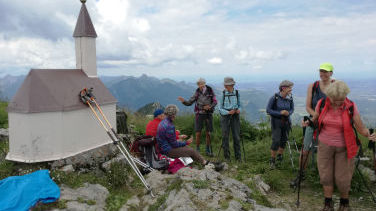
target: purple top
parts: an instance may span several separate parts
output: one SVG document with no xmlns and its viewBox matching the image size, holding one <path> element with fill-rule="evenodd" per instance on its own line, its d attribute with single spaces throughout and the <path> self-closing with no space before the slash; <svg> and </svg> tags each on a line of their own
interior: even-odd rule
<svg viewBox="0 0 376 211">
<path fill-rule="evenodd" d="M 168 154 L 171 149 L 174 148 L 182 147 L 186 146 L 186 142 L 179 142 L 176 140 L 175 127 L 173 124 L 172 120 L 169 118 L 164 118 L 166 119 L 162 120 L 158 126 L 156 139 L 157 139 L 158 144 L 162 152 L 162 154 Z"/>
</svg>

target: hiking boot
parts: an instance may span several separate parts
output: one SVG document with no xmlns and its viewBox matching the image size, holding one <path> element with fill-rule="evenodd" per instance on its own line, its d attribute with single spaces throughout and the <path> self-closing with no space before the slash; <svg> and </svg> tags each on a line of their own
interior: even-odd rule
<svg viewBox="0 0 376 211">
<path fill-rule="evenodd" d="M 283 155 L 282 154 L 278 154 L 276 159 L 278 162 L 282 162 L 283 158 Z"/>
<path fill-rule="evenodd" d="M 270 168 L 273 169 L 277 168 L 276 167 L 275 160 L 275 158 L 270 158 L 269 165 L 270 163 Z"/>
<path fill-rule="evenodd" d="M 220 162 L 214 162 L 215 169 L 216 171 L 220 171 L 223 170 L 224 166 L 225 166 L 224 163 Z"/>
<path fill-rule="evenodd" d="M 338 211 L 351 211 L 349 204 L 340 204 Z"/>
<path fill-rule="evenodd" d="M 206 146 L 206 155 L 210 157 L 213 157 L 213 152 L 212 154 L 211 147 L 210 146 Z"/>
<path fill-rule="evenodd" d="M 334 204 L 332 200 L 330 203 L 325 203 L 324 205 L 324 209 L 323 207 L 322 211 L 334 211 Z"/>
</svg>

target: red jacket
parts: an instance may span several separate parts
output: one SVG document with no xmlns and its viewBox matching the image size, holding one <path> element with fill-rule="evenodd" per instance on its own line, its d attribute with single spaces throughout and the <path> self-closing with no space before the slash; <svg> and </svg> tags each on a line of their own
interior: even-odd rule
<svg viewBox="0 0 376 211">
<path fill-rule="evenodd" d="M 351 123 L 351 119 L 350 112 L 349 108 L 354 106 L 354 103 L 347 98 L 346 98 L 344 102 L 344 110 L 345 110 L 342 114 L 342 119 L 344 127 L 344 134 L 345 142 L 347 150 L 347 155 L 348 159 L 350 159 L 356 156 L 359 147 L 358 146 L 356 141 L 356 137 Z M 321 128 L 323 123 L 323 120 L 326 114 L 331 103 L 329 99 L 330 98 L 326 98 L 325 105 L 321 112 L 320 112 L 318 120 L 318 130 L 320 131 Z M 319 108 L 324 99 L 322 99 L 318 102 L 318 103 Z"/>
<path fill-rule="evenodd" d="M 145 135 L 149 135 L 155 137 L 156 137 L 157 133 L 158 126 L 159 124 L 162 120 L 158 118 L 156 118 L 154 119 L 147 124 L 146 127 Z M 175 131 L 176 135 L 176 139 L 180 139 L 179 138 L 180 133 L 177 131 Z"/>
</svg>

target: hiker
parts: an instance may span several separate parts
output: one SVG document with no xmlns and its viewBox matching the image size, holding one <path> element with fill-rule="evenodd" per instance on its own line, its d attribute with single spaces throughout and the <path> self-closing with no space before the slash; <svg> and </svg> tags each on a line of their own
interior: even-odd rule
<svg viewBox="0 0 376 211">
<path fill-rule="evenodd" d="M 222 140 L 222 145 L 225 159 L 230 160 L 229 141 L 229 134 L 231 128 L 232 133 L 235 156 L 236 161 L 241 161 L 240 140 L 240 114 L 242 107 L 240 101 L 240 96 L 238 90 L 234 90 L 235 80 L 231 77 L 224 77 L 224 86 L 225 90 L 223 90 L 222 97 L 220 104 L 219 111 L 221 115 Z"/>
<path fill-rule="evenodd" d="M 272 143 L 270 148 L 271 152 L 270 164 L 271 168 L 275 168 L 276 160 L 282 163 L 284 150 L 288 137 L 288 135 L 291 129 L 291 121 L 290 117 L 294 111 L 294 105 L 291 93 L 292 92 L 293 82 L 287 80 L 283 80 L 279 85 L 279 92 L 274 94 L 270 99 L 267 106 L 266 111 L 271 117 Z"/>
<path fill-rule="evenodd" d="M 329 85 L 326 90 L 326 98 L 322 98 L 316 105 L 312 120 L 318 125 L 318 149 L 317 162 L 320 178 L 320 182 L 323 186 L 325 200 L 323 211 L 329 211 L 334 210 L 332 198 L 334 186 L 335 182 L 340 193 L 340 205 L 338 210 L 342 211 L 349 210 L 349 192 L 351 185 L 352 176 L 354 171 L 354 158 L 358 150 L 358 142 L 356 133 L 354 133 L 353 126 L 356 128 L 357 132 L 371 140 L 376 141 L 376 133 L 370 134 L 369 131 L 363 124 L 356 105 L 346 97 L 350 91 L 345 82 L 337 80 Z M 308 126 L 309 122 L 308 119 L 304 124 Z"/>
<path fill-rule="evenodd" d="M 319 67 L 320 80 L 313 83 L 308 86 L 306 98 L 306 110 L 309 114 L 311 118 L 315 112 L 314 110 L 319 100 L 326 97 L 326 90 L 329 85 L 335 81 L 331 78 L 334 69 L 332 64 L 328 63 L 322 63 Z M 304 171 L 307 166 L 309 154 L 311 150 L 315 146 L 317 146 L 317 142 L 315 142 L 313 137 L 314 131 L 313 125 L 309 125 L 305 127 L 305 133 L 304 137 L 302 154 L 300 162 L 304 162 L 298 166 L 302 166 L 302 179 L 304 179 Z"/>
<path fill-rule="evenodd" d="M 160 149 L 163 154 L 171 158 L 188 157 L 192 157 L 192 159 L 204 165 L 208 165 L 209 161 L 207 161 L 195 150 L 188 146 L 192 141 L 192 137 L 185 142 L 181 142 L 176 139 L 175 127 L 173 123 L 178 112 L 177 105 L 167 105 L 164 111 L 164 115 L 167 117 L 163 119 L 158 126 L 156 138 Z"/>
<path fill-rule="evenodd" d="M 211 139 L 210 134 L 213 130 L 212 114 L 217 103 L 216 97 L 214 92 L 212 88 L 206 84 L 205 79 L 199 78 L 197 82 L 198 87 L 193 95 L 190 99 L 186 101 L 186 100 L 179 95 L 178 100 L 187 106 L 192 105 L 195 101 L 195 109 L 194 107 L 195 115 L 195 120 L 196 142 L 196 150 L 199 151 L 200 149 L 200 141 L 201 133 L 204 123 L 206 126 L 206 155 L 212 157 L 213 155 L 211 144 Z"/>
<path fill-rule="evenodd" d="M 150 121 L 149 122 L 146 126 L 145 136 L 146 135 L 156 137 L 158 125 L 165 117 L 163 109 L 156 109 L 153 114 L 154 115 L 154 119 Z M 178 140 L 182 140 L 188 137 L 186 136 L 188 135 L 180 134 L 180 131 L 176 130 L 176 137 Z"/>
</svg>

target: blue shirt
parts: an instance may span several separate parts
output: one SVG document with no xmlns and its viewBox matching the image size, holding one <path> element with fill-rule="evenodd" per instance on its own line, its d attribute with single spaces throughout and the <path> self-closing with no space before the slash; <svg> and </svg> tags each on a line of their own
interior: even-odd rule
<svg viewBox="0 0 376 211">
<path fill-rule="evenodd" d="M 282 116 L 280 112 L 283 110 L 287 110 L 289 113 L 289 119 L 294 110 L 294 105 L 292 97 L 286 96 L 286 98 L 284 98 L 279 94 L 281 93 L 276 93 L 277 97 L 277 100 L 275 95 L 272 96 L 269 101 L 266 109 L 266 113 L 275 118 L 281 118 Z"/>
<path fill-rule="evenodd" d="M 156 136 L 157 142 L 162 152 L 162 154 L 168 154 L 171 149 L 174 148 L 182 147 L 186 146 L 186 142 L 180 142 L 176 140 L 175 126 L 173 124 L 170 118 L 167 117 L 159 123 Z"/>
<path fill-rule="evenodd" d="M 228 115 L 229 111 L 232 110 L 236 109 L 240 111 L 241 111 L 242 108 L 240 100 L 240 95 L 238 91 L 238 97 L 236 95 L 236 91 L 235 89 L 231 92 L 227 92 L 229 91 L 225 90 L 224 95 L 224 97 L 222 93 L 222 98 L 220 98 L 220 104 L 219 111 L 221 115 Z M 238 104 L 238 99 L 239 97 L 239 102 Z"/>
</svg>

